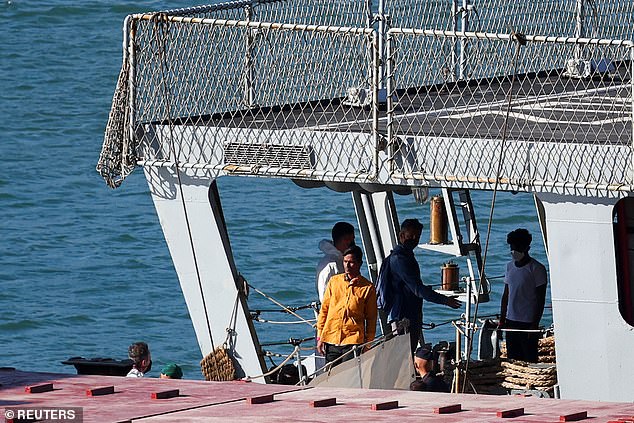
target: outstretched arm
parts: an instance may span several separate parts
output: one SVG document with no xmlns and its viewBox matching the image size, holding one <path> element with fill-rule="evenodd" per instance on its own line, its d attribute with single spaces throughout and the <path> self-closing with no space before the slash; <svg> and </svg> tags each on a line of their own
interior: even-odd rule
<svg viewBox="0 0 634 423">
<path fill-rule="evenodd" d="M 409 260 L 404 257 L 399 257 L 396 263 L 399 273 L 406 287 L 419 298 L 439 304 L 447 305 L 453 308 L 457 308 L 461 305 L 457 299 L 440 294 L 435 291 L 431 287 L 424 284 L 421 278 L 417 262 L 414 260 Z"/>
</svg>

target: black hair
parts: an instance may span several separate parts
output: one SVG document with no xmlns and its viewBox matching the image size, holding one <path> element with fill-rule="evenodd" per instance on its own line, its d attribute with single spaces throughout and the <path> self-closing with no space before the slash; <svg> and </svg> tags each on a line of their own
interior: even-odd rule
<svg viewBox="0 0 634 423">
<path fill-rule="evenodd" d="M 337 244 L 339 240 L 346 236 L 354 233 L 354 227 L 350 224 L 346 222 L 337 222 L 332 229 L 332 239 L 334 244 Z"/>
<path fill-rule="evenodd" d="M 529 247 L 532 241 L 532 236 L 527 229 L 520 228 L 515 230 L 511 232 L 507 235 L 507 243 L 510 245 L 516 246 L 521 248 L 525 248 Z"/>
<path fill-rule="evenodd" d="M 353 256 L 357 262 L 362 262 L 362 255 L 363 257 L 362 251 L 360 247 L 356 245 L 355 245 L 348 248 L 343 252 L 343 256 L 349 255 L 353 255 Z"/>
<path fill-rule="evenodd" d="M 416 232 L 420 232 L 422 231 L 424 227 L 422 223 L 417 219 L 405 219 L 402 223 L 400 229 L 401 232 L 409 232 L 411 231 Z"/>
</svg>

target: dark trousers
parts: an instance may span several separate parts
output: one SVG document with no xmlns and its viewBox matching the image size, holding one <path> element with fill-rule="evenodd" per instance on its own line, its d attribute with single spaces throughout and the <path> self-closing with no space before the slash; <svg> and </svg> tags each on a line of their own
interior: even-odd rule
<svg viewBox="0 0 634 423">
<path fill-rule="evenodd" d="M 325 357 L 327 363 L 333 362 L 341 357 L 345 354 L 353 349 L 357 345 L 345 345 L 339 346 L 328 344 L 326 344 L 325 348 L 326 352 Z M 354 353 L 350 352 L 349 354 L 337 361 L 334 365 L 336 365 L 351 359 L 354 357 Z"/>
<path fill-rule="evenodd" d="M 507 358 L 536 363 L 538 360 L 538 333 L 522 332 L 517 332 L 511 331 L 506 333 L 506 338 Z M 526 330 L 531 329 L 531 323 L 521 322 L 506 319 L 505 329 L 519 329 Z"/>
</svg>

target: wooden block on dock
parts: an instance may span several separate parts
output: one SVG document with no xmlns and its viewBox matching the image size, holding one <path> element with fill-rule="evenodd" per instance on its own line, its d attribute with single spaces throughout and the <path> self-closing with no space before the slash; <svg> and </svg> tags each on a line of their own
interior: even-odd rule
<svg viewBox="0 0 634 423">
<path fill-rule="evenodd" d="M 437 414 L 447 414 L 454 413 L 462 411 L 461 406 L 461 404 L 454 404 L 452 405 L 444 406 L 436 408 L 434 408 L 434 413 Z"/>
<path fill-rule="evenodd" d="M 315 408 L 320 407 L 327 407 L 336 405 L 336 398 L 329 398 L 325 399 L 312 401 L 310 402 L 310 406 Z"/>
<path fill-rule="evenodd" d="M 172 389 L 174 390 L 170 390 L 158 392 L 152 392 L 151 395 L 151 399 L 166 399 L 176 397 L 180 396 L 179 395 L 179 389 Z"/>
<path fill-rule="evenodd" d="M 524 415 L 524 408 L 516 408 L 518 409 L 514 409 L 499 411 L 496 414 L 498 418 L 511 418 L 520 416 Z"/>
<path fill-rule="evenodd" d="M 112 394 L 114 393 L 114 386 L 105 386 L 107 387 L 94 388 L 86 390 L 86 395 L 89 396 L 98 396 Z"/>
<path fill-rule="evenodd" d="M 28 393 L 39 393 L 52 391 L 54 390 L 53 385 L 53 383 L 48 383 L 46 384 L 45 384 L 30 386 L 25 387 L 25 392 Z"/>
<path fill-rule="evenodd" d="M 246 398 L 247 404 L 253 405 L 254 404 L 262 404 L 272 402 L 274 401 L 274 396 L 275 395 L 271 394 L 270 395 L 266 395 L 255 397 L 248 397 Z"/>
<path fill-rule="evenodd" d="M 398 408 L 398 401 L 390 401 L 386 402 L 373 404 L 371 405 L 371 409 L 376 411 L 394 409 L 394 408 Z"/>
<path fill-rule="evenodd" d="M 585 419 L 587 419 L 587 411 L 582 411 L 584 412 L 579 412 L 560 416 L 559 421 L 562 422 L 566 422 L 577 421 Z"/>
</svg>

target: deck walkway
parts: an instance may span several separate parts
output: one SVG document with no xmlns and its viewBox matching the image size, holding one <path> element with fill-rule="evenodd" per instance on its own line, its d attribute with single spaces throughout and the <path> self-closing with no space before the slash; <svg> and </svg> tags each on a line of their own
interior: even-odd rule
<svg viewBox="0 0 634 423">
<path fill-rule="evenodd" d="M 152 378 L 135 379 L 119 377 L 24 372 L 16 370 L 0 370 L 0 408 L 3 414 L 8 407 L 82 407 L 84 422 L 149 422 L 168 421 L 191 422 L 195 421 L 306 422 L 430 421 L 445 422 L 499 422 L 504 420 L 501 413 L 508 412 L 514 422 L 554 422 L 558 421 L 619 422 L 634 421 L 634 403 L 615 403 L 544 399 L 514 396 L 460 395 L 402 391 L 299 387 L 239 382 L 208 382 L 192 380 L 168 380 Z M 102 395 L 88 396 L 87 390 L 114 386 L 114 393 Z M 53 391 L 39 393 L 28 393 L 25 388 L 40 386 L 53 383 Z M 153 394 L 178 389 L 180 395 L 165 399 L 151 399 Z M 336 398 L 336 405 L 321 407 L 312 406 L 311 402 Z M 437 409 L 458 404 L 461 411 L 440 415 Z M 272 396 L 274 401 L 259 404 L 251 403 L 248 399 Z M 387 410 L 377 410 L 381 404 L 387 404 Z M 394 401 L 398 401 L 398 407 L 390 408 Z M 523 414 L 519 415 L 518 409 L 523 409 Z"/>
</svg>

